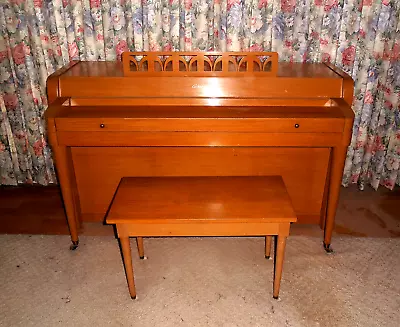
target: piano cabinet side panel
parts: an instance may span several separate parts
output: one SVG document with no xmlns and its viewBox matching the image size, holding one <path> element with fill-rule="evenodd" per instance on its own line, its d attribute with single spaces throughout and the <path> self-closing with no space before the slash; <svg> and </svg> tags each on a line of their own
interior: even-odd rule
<svg viewBox="0 0 400 327">
<path fill-rule="evenodd" d="M 103 221 L 107 210 L 121 178 L 125 176 L 216 176 L 277 175 L 282 175 L 296 212 L 299 216 L 299 222 L 319 224 L 329 158 L 330 148 L 240 147 L 72 147 L 72 154 L 75 171 L 83 221 Z"/>
</svg>

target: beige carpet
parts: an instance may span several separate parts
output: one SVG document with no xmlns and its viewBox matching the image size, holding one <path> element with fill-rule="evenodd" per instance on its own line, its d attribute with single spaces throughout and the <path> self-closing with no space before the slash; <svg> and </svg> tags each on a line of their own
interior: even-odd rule
<svg viewBox="0 0 400 327">
<path fill-rule="evenodd" d="M 217 326 L 400 326 L 400 238 L 371 238 L 335 237 L 333 241 L 334 255 L 325 255 L 319 238 L 300 236 L 291 236 L 288 241 L 281 291 L 281 299 L 277 301 L 272 299 L 272 276 L 273 262 L 264 258 L 264 242 L 262 238 L 161 238 L 145 239 L 145 250 L 149 260 L 139 260 L 137 252 L 133 251 L 138 300 L 130 300 L 117 241 L 112 237 L 82 237 L 79 249 L 74 252 L 68 250 L 69 236 L 42 236 L 0 235 L 0 326 Z M 132 239 L 132 248 L 136 245 Z"/>
</svg>

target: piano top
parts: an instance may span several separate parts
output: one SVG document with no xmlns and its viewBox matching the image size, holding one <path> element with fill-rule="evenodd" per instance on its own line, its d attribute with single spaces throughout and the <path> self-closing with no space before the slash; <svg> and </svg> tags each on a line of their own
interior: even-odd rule
<svg viewBox="0 0 400 327">
<path fill-rule="evenodd" d="M 318 144 L 331 144 L 342 141 L 342 133 L 349 130 L 355 116 L 351 108 L 353 82 L 348 75 L 330 64 L 320 63 L 278 63 L 276 55 L 264 53 L 254 54 L 221 54 L 213 62 L 204 54 L 195 54 L 186 62 L 186 55 L 169 54 L 169 58 L 161 60 L 159 54 L 125 53 L 125 62 L 73 62 L 49 77 L 47 85 L 50 105 L 46 112 L 49 130 L 56 131 L 67 137 L 60 142 L 71 142 L 67 134 L 72 133 L 75 140 L 82 145 L 83 133 L 90 132 L 92 139 L 87 139 L 85 145 L 102 144 L 114 144 L 109 133 L 176 133 L 204 133 L 198 140 L 187 134 L 191 140 L 179 144 L 199 145 L 220 144 L 250 144 L 246 133 L 286 133 L 299 135 L 306 144 L 313 133 L 322 133 L 330 139 Z M 147 145 L 154 141 L 154 134 L 149 134 L 148 138 L 123 138 L 118 145 Z M 222 133 L 219 142 L 210 139 L 209 132 Z M 164 141 L 164 145 L 175 144 L 178 134 L 169 135 L 172 139 Z M 241 133 L 240 139 L 232 139 L 227 133 Z M 270 55 L 273 60 L 271 66 L 269 59 L 260 60 Z M 266 144 L 264 138 L 260 138 L 257 144 Z M 142 57 L 136 59 L 130 56 Z"/>
<path fill-rule="evenodd" d="M 332 99 L 344 98 L 349 105 L 352 100 L 353 81 L 346 73 L 328 63 L 289 63 L 279 62 L 277 54 L 264 52 L 231 53 L 151 52 L 124 52 L 122 61 L 103 62 L 75 61 L 57 71 L 48 78 L 47 86 L 50 103 L 60 97 L 69 99 L 72 106 L 84 106 L 146 105 L 161 106 L 165 105 L 184 106 L 202 105 L 211 106 L 240 106 L 244 107 L 263 106 L 324 106 Z"/>
<path fill-rule="evenodd" d="M 342 77 L 327 65 L 323 63 L 292 63 L 280 62 L 278 65 L 277 77 L 292 78 L 313 78 L 336 79 L 342 79 Z M 79 77 L 124 77 L 123 67 L 122 62 L 101 61 L 97 62 L 80 61 L 66 71 L 60 78 Z"/>
</svg>

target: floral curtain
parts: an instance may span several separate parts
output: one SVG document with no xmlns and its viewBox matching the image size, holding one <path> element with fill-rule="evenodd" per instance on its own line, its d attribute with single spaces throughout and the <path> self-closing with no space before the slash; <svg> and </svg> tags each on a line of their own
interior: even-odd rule
<svg viewBox="0 0 400 327">
<path fill-rule="evenodd" d="M 400 0 L 108 0 L 0 0 L 0 108 L 0 184 L 35 183 L 46 184 L 56 182 L 50 149 L 47 145 L 43 115 L 47 105 L 45 87 L 47 76 L 73 59 L 90 60 L 117 60 L 123 51 L 162 50 L 277 51 L 283 61 L 310 62 L 330 61 L 350 74 L 356 82 L 353 108 L 356 114 L 352 141 L 348 152 L 342 184 L 358 183 L 362 189 L 367 183 L 376 188 L 381 184 L 392 189 L 396 182 L 400 185 L 400 116 L 399 112 L 400 70 Z"/>
</svg>

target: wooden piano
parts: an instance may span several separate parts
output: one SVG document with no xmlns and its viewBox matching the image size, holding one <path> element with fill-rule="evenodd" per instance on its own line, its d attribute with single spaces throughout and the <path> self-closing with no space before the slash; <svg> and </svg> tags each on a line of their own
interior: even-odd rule
<svg viewBox="0 0 400 327">
<path fill-rule="evenodd" d="M 264 52 L 132 52 L 123 54 L 123 62 L 72 62 L 49 77 L 47 83 L 49 107 L 46 113 L 49 141 L 52 148 L 73 244 L 78 245 L 78 233 L 82 222 L 102 222 L 121 178 L 125 176 L 227 176 L 282 175 L 300 223 L 316 223 L 324 229 L 324 247 L 329 252 L 345 157 L 350 140 L 354 115 L 351 108 L 353 93 L 353 81 L 348 75 L 330 64 L 279 63 L 277 54 Z"/>
</svg>

